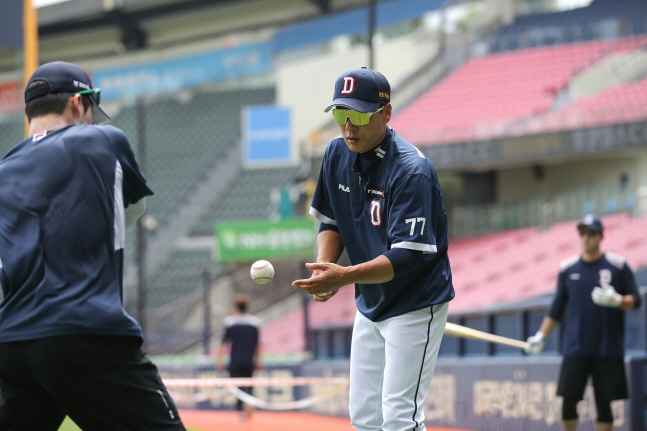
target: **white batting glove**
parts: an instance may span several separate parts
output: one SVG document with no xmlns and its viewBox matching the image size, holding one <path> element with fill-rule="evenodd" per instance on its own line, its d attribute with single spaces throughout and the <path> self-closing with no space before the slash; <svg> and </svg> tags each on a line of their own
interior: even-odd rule
<svg viewBox="0 0 647 431">
<path fill-rule="evenodd" d="M 603 284 L 602 287 L 595 287 L 592 291 L 591 296 L 594 303 L 600 306 L 611 307 L 620 307 L 622 300 L 622 295 L 616 292 L 613 286 L 607 284 Z"/>
<path fill-rule="evenodd" d="M 537 354 L 542 351 L 545 344 L 545 335 L 541 331 L 537 331 L 535 335 L 527 338 L 528 347 L 524 349 L 525 353 L 530 354 Z"/>
</svg>

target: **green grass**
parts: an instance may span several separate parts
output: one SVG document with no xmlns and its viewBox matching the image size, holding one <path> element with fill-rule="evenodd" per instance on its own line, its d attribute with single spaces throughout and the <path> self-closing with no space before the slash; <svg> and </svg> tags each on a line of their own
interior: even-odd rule
<svg viewBox="0 0 647 431">
<path fill-rule="evenodd" d="M 81 429 L 68 417 L 67 416 L 65 420 L 59 429 L 59 431 L 81 431 Z M 197 429 L 191 428 L 187 428 L 187 431 L 203 431 Z"/>
</svg>

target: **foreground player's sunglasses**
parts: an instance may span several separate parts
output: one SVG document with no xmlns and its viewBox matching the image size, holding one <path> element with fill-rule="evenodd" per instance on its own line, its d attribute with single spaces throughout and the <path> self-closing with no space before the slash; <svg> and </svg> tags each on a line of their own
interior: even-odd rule
<svg viewBox="0 0 647 431">
<path fill-rule="evenodd" d="M 99 87 L 94 89 L 84 90 L 77 93 L 81 95 L 85 95 L 89 97 L 93 105 L 92 116 L 92 124 L 99 125 L 104 124 L 110 121 L 110 118 L 103 110 L 99 105 L 101 100 L 100 91 Z"/>
<path fill-rule="evenodd" d="M 333 109 L 332 112 L 336 123 L 340 125 L 345 125 L 348 119 L 356 126 L 360 126 L 367 125 L 370 121 L 370 117 L 375 114 L 383 110 L 386 105 L 385 105 L 377 109 L 367 113 L 361 113 L 357 111 L 348 109 Z"/>
<path fill-rule="evenodd" d="M 100 103 L 101 98 L 100 93 L 100 88 L 93 88 L 95 89 L 90 89 L 81 91 L 76 94 L 84 95 L 88 95 L 96 105 L 99 105 Z"/>
</svg>

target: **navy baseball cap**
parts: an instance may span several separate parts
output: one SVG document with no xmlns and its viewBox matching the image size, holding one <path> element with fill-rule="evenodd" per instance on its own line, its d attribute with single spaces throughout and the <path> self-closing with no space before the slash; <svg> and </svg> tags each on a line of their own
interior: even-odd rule
<svg viewBox="0 0 647 431">
<path fill-rule="evenodd" d="M 593 214 L 586 214 L 578 224 L 577 227 L 579 229 L 584 227 L 588 227 L 592 231 L 601 234 L 603 233 L 603 226 L 601 220 Z"/>
<path fill-rule="evenodd" d="M 323 112 L 327 112 L 335 106 L 341 105 L 362 113 L 367 113 L 376 109 L 379 104 L 386 104 L 390 103 L 390 94 L 391 90 L 390 85 L 386 78 L 381 73 L 365 67 L 348 71 L 339 76 L 335 84 L 335 90 L 332 103 Z"/>
<path fill-rule="evenodd" d="M 78 93 L 84 91 L 90 95 L 90 99 L 93 104 L 93 124 L 102 124 L 110 121 L 110 117 L 99 107 L 99 89 L 94 89 L 90 78 L 86 71 L 79 66 L 74 64 L 60 61 L 42 64 L 32 75 L 27 83 L 27 87 L 36 81 L 42 81 L 48 84 L 48 87 L 40 87 L 29 90 L 25 90 L 25 102 L 53 93 Z M 95 92 L 88 91 L 95 90 Z"/>
</svg>

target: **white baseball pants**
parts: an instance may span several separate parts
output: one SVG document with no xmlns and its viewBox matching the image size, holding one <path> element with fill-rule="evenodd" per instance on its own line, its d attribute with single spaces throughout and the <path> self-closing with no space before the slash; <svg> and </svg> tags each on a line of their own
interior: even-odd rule
<svg viewBox="0 0 647 431">
<path fill-rule="evenodd" d="M 350 366 L 350 401 L 349 406 L 352 426 L 359 431 L 425 431 L 423 406 L 429 391 L 448 312 L 448 303 L 436 305 L 378 322 L 372 322 L 360 313 L 356 313 L 352 338 Z"/>
</svg>

